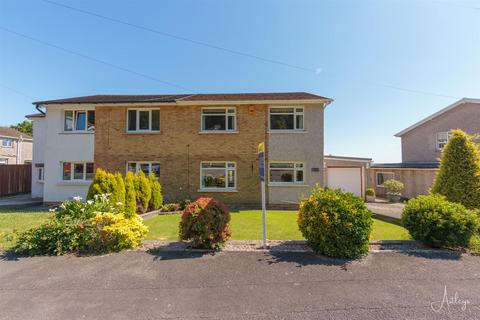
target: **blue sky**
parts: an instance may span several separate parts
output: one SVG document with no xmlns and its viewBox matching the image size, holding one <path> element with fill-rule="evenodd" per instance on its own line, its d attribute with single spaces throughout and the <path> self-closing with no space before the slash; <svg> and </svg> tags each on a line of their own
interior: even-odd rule
<svg viewBox="0 0 480 320">
<path fill-rule="evenodd" d="M 306 91 L 330 97 L 335 100 L 327 109 L 325 117 L 325 153 L 330 154 L 371 157 L 378 162 L 400 161 L 400 140 L 392 136 L 397 132 L 462 97 L 480 98 L 480 1 L 393 0 L 269 1 L 246 0 L 240 1 L 92 1 L 54 0 L 59 3 L 171 34 L 288 64 L 272 63 L 203 46 L 105 20 L 43 1 L 0 0 L 0 126 L 22 121 L 25 114 L 36 112 L 30 102 L 37 100 L 96 94 L 130 93 L 135 94 L 160 93 L 184 93 L 189 91 L 68 53 L 12 33 L 16 32 L 159 80 L 163 80 L 202 93 L 233 92 Z M 394 89 L 390 86 L 431 93 L 427 94 Z"/>
</svg>

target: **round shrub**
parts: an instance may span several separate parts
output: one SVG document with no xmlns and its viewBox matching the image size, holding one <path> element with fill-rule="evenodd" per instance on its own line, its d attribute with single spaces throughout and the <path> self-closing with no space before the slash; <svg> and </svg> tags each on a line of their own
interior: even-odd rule
<svg viewBox="0 0 480 320">
<path fill-rule="evenodd" d="M 181 240 L 190 241 L 192 246 L 197 248 L 220 249 L 231 234 L 229 225 L 230 219 L 230 213 L 222 203 L 212 198 L 200 198 L 194 202 L 189 204 L 184 210 L 180 223 L 179 234 Z"/>
<path fill-rule="evenodd" d="M 443 196 L 437 195 L 430 195 L 426 196 L 420 196 L 414 199 L 409 200 L 403 211 L 402 217 L 403 225 L 410 233 L 413 238 L 435 247 L 442 247 L 467 246 L 473 234 L 477 231 L 478 225 L 476 214 L 472 211 L 467 209 L 461 204 L 450 202 Z"/>
<path fill-rule="evenodd" d="M 365 195 L 368 196 L 375 197 L 376 193 L 375 195 L 375 189 L 373 188 L 367 188 L 365 191 Z"/>
<path fill-rule="evenodd" d="M 355 258 L 367 253 L 369 249 L 369 238 L 372 228 L 372 214 L 366 207 L 362 199 L 350 193 L 347 193 L 340 190 L 324 189 L 316 186 L 309 197 L 302 200 L 300 204 L 300 209 L 298 217 L 298 226 L 303 235 L 307 240 L 311 248 L 315 251 L 326 256 L 342 258 Z"/>
</svg>

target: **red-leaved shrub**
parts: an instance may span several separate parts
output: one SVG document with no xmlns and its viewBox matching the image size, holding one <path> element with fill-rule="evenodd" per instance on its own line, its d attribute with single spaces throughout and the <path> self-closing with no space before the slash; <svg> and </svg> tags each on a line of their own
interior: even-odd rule
<svg viewBox="0 0 480 320">
<path fill-rule="evenodd" d="M 192 247 L 199 248 L 205 248 L 219 250 L 223 245 L 226 240 L 230 237 L 231 233 L 229 225 L 230 219 L 230 214 L 227 208 L 220 202 L 212 198 L 200 198 L 185 208 L 180 222 L 179 229 L 180 239 L 191 242 Z"/>
</svg>

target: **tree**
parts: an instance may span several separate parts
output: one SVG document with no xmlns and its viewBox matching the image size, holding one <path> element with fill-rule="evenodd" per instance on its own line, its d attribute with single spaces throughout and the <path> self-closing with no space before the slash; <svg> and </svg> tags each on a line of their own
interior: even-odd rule
<svg viewBox="0 0 480 320">
<path fill-rule="evenodd" d="M 453 130 L 452 135 L 444 149 L 441 159 L 440 168 L 430 193 L 443 195 L 450 201 L 460 203 L 469 208 L 480 208 L 480 158 L 478 145 L 473 141 L 473 137 L 460 130 Z"/>
<path fill-rule="evenodd" d="M 11 125 L 10 128 L 16 129 L 16 130 L 21 132 L 30 136 L 33 136 L 33 126 L 31 121 L 26 120 L 24 121 L 19 123 L 15 125 Z"/>
<path fill-rule="evenodd" d="M 151 196 L 151 188 L 150 183 L 143 171 L 140 171 L 137 175 L 135 179 L 135 190 L 137 198 L 137 202 L 140 206 L 140 211 L 145 212 L 147 211 Z"/>
<path fill-rule="evenodd" d="M 124 185 L 125 183 L 125 216 L 128 217 L 132 217 L 136 212 L 137 208 L 136 201 L 135 180 L 135 175 L 131 172 L 130 171 L 126 173 Z"/>
<path fill-rule="evenodd" d="M 149 203 L 149 207 L 154 210 L 159 209 L 163 202 L 163 199 L 161 191 L 161 186 L 157 178 L 153 172 L 151 172 L 148 178 L 150 183 L 151 191 L 152 189 L 151 198 Z"/>
</svg>

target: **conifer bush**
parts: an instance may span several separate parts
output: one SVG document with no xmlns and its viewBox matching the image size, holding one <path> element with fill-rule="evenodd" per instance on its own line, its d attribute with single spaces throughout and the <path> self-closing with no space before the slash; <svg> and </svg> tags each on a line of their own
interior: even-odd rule
<svg viewBox="0 0 480 320">
<path fill-rule="evenodd" d="M 301 232 L 306 239 L 309 245 L 314 251 L 327 256 L 341 258 L 356 258 L 367 253 L 369 249 L 369 239 L 373 223 L 372 214 L 366 207 L 362 199 L 350 193 L 344 192 L 339 189 L 326 189 L 316 186 L 312 191 L 310 196 L 301 201 L 297 223 Z"/>
<path fill-rule="evenodd" d="M 122 175 L 118 172 L 114 174 L 115 181 L 115 185 L 111 195 L 110 196 L 111 201 L 117 208 L 120 212 L 124 212 L 125 208 L 125 186 L 124 181 Z"/>
<path fill-rule="evenodd" d="M 146 176 L 142 170 L 135 176 L 135 189 L 137 201 L 137 205 L 138 211 L 142 212 L 146 212 L 148 210 L 148 206 L 151 198 L 151 192 L 152 192 L 149 179 Z"/>
<path fill-rule="evenodd" d="M 162 206 L 163 200 L 162 192 L 160 183 L 157 178 L 153 172 L 151 172 L 148 177 L 149 179 L 151 190 L 152 190 L 150 199 L 149 206 L 151 210 L 156 210 L 160 208 Z"/>
<path fill-rule="evenodd" d="M 114 175 L 105 171 L 105 170 L 98 168 L 96 170 L 94 178 L 92 182 L 89 187 L 87 195 L 87 200 L 94 200 L 95 195 L 108 194 L 112 194 L 115 188 L 116 181 Z"/>
<path fill-rule="evenodd" d="M 453 130 L 448 143 L 444 148 L 440 164 L 440 168 L 430 193 L 443 195 L 450 201 L 462 204 L 468 208 L 480 208 L 480 158 L 478 145 L 474 142 L 472 137 L 460 130 Z"/>
<path fill-rule="evenodd" d="M 221 203 L 212 198 L 200 198 L 194 202 L 187 205 L 182 215 L 179 228 L 180 239 L 191 242 L 192 247 L 199 248 L 205 248 L 219 250 L 225 242 L 230 237 L 231 233 L 229 224 L 231 219 L 230 214 L 226 207 Z"/>
<path fill-rule="evenodd" d="M 135 186 L 135 175 L 131 172 L 130 171 L 126 174 L 124 183 L 125 187 L 125 214 L 128 218 L 129 217 L 133 216 L 137 211 L 137 204 Z"/>
</svg>

